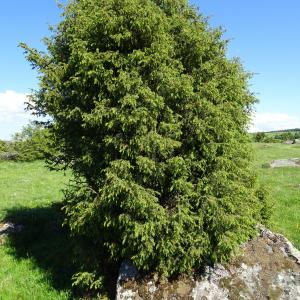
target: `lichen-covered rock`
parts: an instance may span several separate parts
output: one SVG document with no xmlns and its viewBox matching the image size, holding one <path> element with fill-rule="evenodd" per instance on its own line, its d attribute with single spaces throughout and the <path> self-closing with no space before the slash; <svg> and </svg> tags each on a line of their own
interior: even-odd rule
<svg viewBox="0 0 300 300">
<path fill-rule="evenodd" d="M 187 300 L 191 299 L 208 300 L 213 300 L 262 299 L 281 300 L 300 299 L 300 253 L 286 238 L 281 235 L 273 233 L 265 228 L 261 228 L 261 234 L 257 238 L 250 241 L 241 247 L 241 254 L 232 259 L 229 263 L 212 267 L 207 267 L 203 274 L 197 278 L 182 277 L 176 280 L 167 282 L 159 282 L 157 278 L 153 277 L 149 278 L 140 278 L 135 268 L 127 262 L 122 265 L 117 288 L 117 300 L 164 299 L 180 299 Z M 127 275 L 123 270 L 130 270 Z"/>
<path fill-rule="evenodd" d="M 21 231 L 23 229 L 23 225 L 17 225 L 10 222 L 5 222 L 7 223 L 0 223 L 0 246 L 4 244 L 8 235 L 11 234 L 17 233 Z"/>
<path fill-rule="evenodd" d="M 270 167 L 272 168 L 289 167 L 300 167 L 300 159 L 298 158 L 291 158 L 287 159 L 282 159 L 274 160 L 270 163 Z"/>
</svg>

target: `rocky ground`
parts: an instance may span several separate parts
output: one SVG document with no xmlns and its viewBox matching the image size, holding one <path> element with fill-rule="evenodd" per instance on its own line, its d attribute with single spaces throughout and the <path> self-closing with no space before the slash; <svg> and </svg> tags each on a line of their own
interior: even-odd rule
<svg viewBox="0 0 300 300">
<path fill-rule="evenodd" d="M 159 282 L 157 278 L 153 277 L 149 278 L 139 278 L 138 274 L 134 267 L 127 263 L 123 263 L 120 272 L 117 288 L 117 300 L 133 300 L 180 299 L 184 300 L 193 299 L 205 300 L 248 299 L 292 300 L 300 299 L 300 252 L 283 236 L 262 228 L 259 236 L 245 244 L 241 248 L 241 254 L 233 259 L 229 263 L 222 265 L 217 265 L 213 267 L 207 267 L 204 273 L 198 278 L 193 278 L 183 277 L 171 282 Z"/>
</svg>

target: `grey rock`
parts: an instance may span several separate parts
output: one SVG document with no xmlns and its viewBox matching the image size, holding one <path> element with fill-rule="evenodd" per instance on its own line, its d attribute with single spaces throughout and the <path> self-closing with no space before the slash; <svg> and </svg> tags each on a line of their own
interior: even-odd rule
<svg viewBox="0 0 300 300">
<path fill-rule="evenodd" d="M 184 299 L 207 300 L 270 299 L 279 300 L 300 299 L 300 252 L 283 236 L 272 232 L 264 227 L 260 227 L 260 235 L 256 238 L 246 243 L 241 246 L 241 254 L 233 258 L 227 263 L 223 265 L 219 264 L 212 267 L 207 266 L 201 276 L 196 278 L 188 277 L 180 278 L 175 281 L 161 283 L 153 278 L 141 280 L 135 280 L 138 275 L 137 270 L 130 263 L 125 263 L 121 265 L 117 289 L 117 300 L 134 300 L 147 299 L 151 300 L 166 299 Z"/>
<path fill-rule="evenodd" d="M 282 143 L 287 144 L 300 144 L 300 139 L 294 139 L 292 140 L 288 140 Z"/>
<path fill-rule="evenodd" d="M 138 273 L 138 272 L 135 266 L 131 263 L 127 261 L 123 261 L 121 265 L 119 271 L 118 281 L 126 281 L 131 279 L 135 279 L 137 277 Z"/>
<path fill-rule="evenodd" d="M 298 158 L 291 158 L 287 159 L 282 159 L 274 160 L 270 163 L 270 167 L 272 168 L 289 167 L 300 167 L 300 159 Z"/>
<path fill-rule="evenodd" d="M 11 234 L 13 233 L 17 233 L 23 230 L 23 226 L 21 225 L 17 225 L 10 222 L 6 222 L 8 223 L 0 223 L 0 236 L 3 235 Z"/>
<path fill-rule="evenodd" d="M 117 282 L 117 293 L 116 300 L 131 300 L 135 299 L 135 300 L 139 299 L 136 294 L 135 292 L 128 288 L 124 288 L 124 283 L 134 279 L 138 276 L 138 272 L 134 265 L 128 261 L 124 261 L 121 265 L 119 270 L 119 274 Z"/>
</svg>

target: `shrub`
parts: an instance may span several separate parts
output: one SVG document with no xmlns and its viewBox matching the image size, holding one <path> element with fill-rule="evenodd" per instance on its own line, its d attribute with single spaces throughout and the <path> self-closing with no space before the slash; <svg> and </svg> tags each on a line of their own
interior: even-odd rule
<svg viewBox="0 0 300 300">
<path fill-rule="evenodd" d="M 44 159 L 46 154 L 49 152 L 48 134 L 49 136 L 48 130 L 44 128 L 41 124 L 37 124 L 32 122 L 27 125 L 23 127 L 22 131 L 14 135 L 12 143 L 12 147 L 17 154 L 16 159 L 20 161 L 32 161 L 42 159 Z"/>
<path fill-rule="evenodd" d="M 82 262 L 81 272 L 74 277 L 77 284 L 82 280 L 91 287 L 100 286 L 103 264 L 99 257 L 108 261 L 131 260 L 142 271 L 154 270 L 165 276 L 191 271 L 206 263 L 227 259 L 240 243 L 255 233 L 255 224 L 262 221 L 263 202 L 257 192 L 256 179 L 249 165 L 251 154 L 247 132 L 252 106 L 256 100 L 248 89 L 249 74 L 244 71 L 238 60 L 226 58 L 226 41 L 222 40 L 222 30 L 210 28 L 205 19 L 183 0 L 77 0 L 69 3 L 64 12 L 64 18 L 47 42 L 48 53 L 44 54 L 23 44 L 28 59 L 40 73 L 40 89 L 32 97 L 31 102 L 37 114 L 51 116 L 53 122 L 51 130 L 52 138 L 61 155 L 52 157 L 52 163 L 72 168 L 75 180 L 65 193 L 65 221 L 76 238 L 85 242 L 86 252 L 76 258 Z"/>
<path fill-rule="evenodd" d="M 265 225 L 269 225 L 269 221 L 270 221 L 274 206 L 274 203 L 270 195 L 270 190 L 265 187 L 261 186 L 257 191 L 257 194 L 256 194 L 261 204 L 261 213 L 260 211 L 261 217 L 261 223 L 263 223 Z"/>
<path fill-rule="evenodd" d="M 8 145 L 7 147 L 7 142 L 0 140 L 0 152 L 4 152 L 7 151 Z"/>
<path fill-rule="evenodd" d="M 269 163 L 263 163 L 262 166 L 262 168 L 266 169 L 271 168 L 271 164 Z"/>
<path fill-rule="evenodd" d="M 264 142 L 267 137 L 266 133 L 262 132 L 259 132 L 255 134 L 254 137 L 255 142 Z"/>
</svg>

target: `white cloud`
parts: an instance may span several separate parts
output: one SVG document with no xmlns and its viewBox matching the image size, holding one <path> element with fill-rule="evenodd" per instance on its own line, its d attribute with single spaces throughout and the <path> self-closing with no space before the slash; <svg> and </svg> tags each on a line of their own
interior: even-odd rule
<svg viewBox="0 0 300 300">
<path fill-rule="evenodd" d="M 249 130 L 250 132 L 267 131 L 282 130 L 287 129 L 300 128 L 300 118 L 296 116 L 292 116 L 288 114 L 284 113 L 255 113 L 252 119 L 252 123 Z"/>
<path fill-rule="evenodd" d="M 0 122 L 6 121 L 11 121 L 15 118 L 18 118 L 23 117 L 27 118 L 29 115 L 25 110 L 25 101 L 27 101 L 27 96 L 26 94 L 18 93 L 14 91 L 9 90 L 2 93 L 0 93 Z"/>
<path fill-rule="evenodd" d="M 27 95 L 23 93 L 19 93 L 11 90 L 7 90 L 7 91 L 0 93 L 0 139 L 8 139 L 15 133 L 21 130 L 22 127 L 28 123 L 28 121 L 34 119 L 34 118 L 29 112 L 25 111 L 25 106 L 26 108 L 25 102 L 28 101 Z"/>
</svg>

